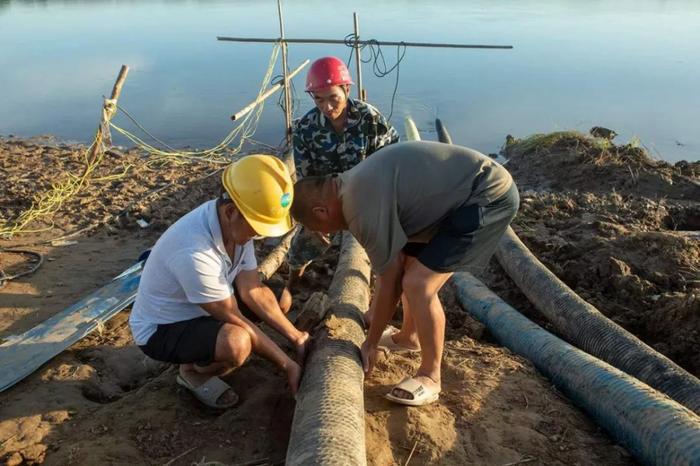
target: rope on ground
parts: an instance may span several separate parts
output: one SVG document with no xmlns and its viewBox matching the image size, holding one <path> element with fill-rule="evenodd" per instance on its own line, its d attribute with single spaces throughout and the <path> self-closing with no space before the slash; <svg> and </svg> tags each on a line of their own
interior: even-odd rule
<svg viewBox="0 0 700 466">
<path fill-rule="evenodd" d="M 35 260 L 35 264 L 30 269 L 10 275 L 6 274 L 4 270 L 0 269 L 0 288 L 4 287 L 8 281 L 14 280 L 18 278 L 32 274 L 37 271 L 39 267 L 44 263 L 43 255 L 37 252 L 28 250 L 18 249 L 0 249 L 0 253 L 4 253 L 26 255 L 33 257 Z"/>
<path fill-rule="evenodd" d="M 97 221 L 87 226 L 60 236 L 49 239 L 36 242 L 17 245 L 13 245 L 13 248 L 19 248 L 34 247 L 42 245 L 51 244 L 55 242 L 65 240 L 90 231 L 95 229 L 100 226 L 108 223 L 117 219 L 121 216 L 127 213 L 132 206 L 143 201 L 151 196 L 176 187 L 182 187 L 185 185 L 173 183 L 151 189 L 137 199 L 133 200 L 118 212 L 113 215 L 108 215 Z M 217 168 L 217 169 L 203 176 L 192 181 L 191 183 L 198 183 L 221 172 L 224 168 Z"/>
<path fill-rule="evenodd" d="M 26 227 L 39 218 L 51 218 L 66 201 L 74 196 L 89 184 L 94 172 L 105 156 L 105 145 L 111 145 L 111 137 L 109 133 L 109 123 L 116 111 L 116 103 L 129 67 L 123 66 L 118 77 L 113 89 L 111 98 L 103 100 L 101 120 L 92 142 L 83 153 L 84 167 L 80 175 L 68 173 L 68 179 L 52 185 L 50 191 L 35 195 L 31 207 L 20 214 L 14 222 L 3 222 L 0 226 L 0 236 L 10 238 L 18 233 L 35 233 L 51 230 L 55 224 L 51 221 L 48 227 L 31 230 Z M 123 173 L 106 177 L 108 179 L 114 179 L 125 176 L 130 167 L 126 167 Z"/>
<path fill-rule="evenodd" d="M 14 222 L 3 224 L 0 228 L 0 236 L 10 238 L 18 233 L 37 233 L 51 230 L 55 226 L 52 221 L 48 227 L 36 229 L 27 229 L 28 225 L 38 219 L 52 217 L 66 201 L 74 196 L 89 184 L 94 172 L 103 159 L 104 151 L 98 149 L 94 158 L 89 155 L 94 146 L 98 144 L 97 137 L 83 154 L 84 160 L 84 169 L 80 175 L 69 173 L 66 180 L 53 184 L 49 191 L 36 195 L 30 208 L 21 213 Z M 122 173 L 94 180 L 111 180 L 125 177 L 130 167 L 128 165 Z"/>
</svg>

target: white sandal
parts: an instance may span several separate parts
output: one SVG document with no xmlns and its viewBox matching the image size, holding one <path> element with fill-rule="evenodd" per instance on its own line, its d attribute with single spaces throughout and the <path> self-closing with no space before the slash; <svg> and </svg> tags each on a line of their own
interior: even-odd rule
<svg viewBox="0 0 700 466">
<path fill-rule="evenodd" d="M 396 403 L 411 406 L 423 406 L 437 401 L 441 390 L 427 387 L 413 377 L 408 377 L 394 387 L 391 392 L 388 393 L 384 396 L 389 400 Z M 409 399 L 396 397 L 392 392 L 397 389 L 398 389 L 408 393 L 414 398 Z"/>
<path fill-rule="evenodd" d="M 205 405 L 211 408 L 218 409 L 228 409 L 238 403 L 239 398 L 229 385 L 218 377 L 212 377 L 202 384 L 196 387 L 191 384 L 187 379 L 180 375 L 177 375 L 176 381 L 180 385 L 190 390 L 197 399 Z M 223 404 L 217 403 L 220 397 L 229 390 L 233 391 L 234 398 L 231 402 Z"/>
<path fill-rule="evenodd" d="M 420 353 L 420 348 L 415 348 L 396 343 L 391 336 L 399 332 L 399 330 L 394 327 L 389 325 L 384 331 L 377 345 L 378 349 L 384 350 L 389 352 L 400 353 Z"/>
</svg>

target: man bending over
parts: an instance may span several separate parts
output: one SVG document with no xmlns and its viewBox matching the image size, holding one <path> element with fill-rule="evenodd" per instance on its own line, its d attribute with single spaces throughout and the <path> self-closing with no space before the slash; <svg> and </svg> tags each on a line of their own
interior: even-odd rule
<svg viewBox="0 0 700 466">
<path fill-rule="evenodd" d="M 454 272 L 484 266 L 492 255 L 500 238 L 516 214 L 519 202 L 518 190 L 506 169 L 488 157 L 468 148 L 431 142 L 404 142 L 385 147 L 351 169 L 337 176 L 306 177 L 296 183 L 292 216 L 309 230 L 325 233 L 348 229 L 365 249 L 377 276 L 377 285 L 366 319 L 369 324 L 368 335 L 361 349 L 365 373 L 370 374 L 376 360 L 378 347 L 399 351 L 421 351 L 421 364 L 416 374 L 405 378 L 386 397 L 397 403 L 416 406 L 437 401 L 441 388 L 441 362 L 444 344 L 445 314 L 437 294 Z M 385 330 L 403 293 L 403 324 L 397 333 Z"/>
</svg>

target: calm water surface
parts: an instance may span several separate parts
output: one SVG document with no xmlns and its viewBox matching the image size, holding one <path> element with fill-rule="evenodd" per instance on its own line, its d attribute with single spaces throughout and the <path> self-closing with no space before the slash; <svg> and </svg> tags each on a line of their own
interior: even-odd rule
<svg viewBox="0 0 700 466">
<path fill-rule="evenodd" d="M 514 51 L 409 49 L 402 64 L 393 120 L 402 132 L 402 117 L 411 114 L 427 138 L 434 138 L 432 119 L 439 116 L 447 125 L 456 143 L 495 153 L 508 133 L 520 137 L 534 133 L 568 129 L 586 131 L 595 124 L 617 130 L 619 142 L 637 138 L 658 157 L 669 160 L 700 160 L 700 1 L 589 1 L 577 0 L 449 1 L 376 0 L 347 2 L 287 0 L 284 4 L 288 37 L 342 38 L 352 30 L 352 11 L 359 12 L 363 37 L 388 40 L 512 44 Z M 89 141 L 94 131 L 103 94 L 108 94 L 122 62 L 132 66 L 120 102 L 155 134 L 175 146 L 213 146 L 232 128 L 228 116 L 248 102 L 256 93 L 271 50 L 271 45 L 218 42 L 216 36 L 278 37 L 275 1 L 14 1 L 0 0 L 0 134 L 28 136 L 51 133 L 63 139 Z M 374 78 L 367 64 L 363 71 L 370 101 L 388 115 L 395 77 Z M 282 138 L 283 116 L 271 99 L 255 137 L 274 145 Z M 291 45 L 290 65 L 329 54 L 348 57 L 345 46 Z M 302 115 L 313 103 L 299 91 L 295 115 Z M 384 49 L 388 61 L 395 61 L 396 48 Z M 121 115 L 117 122 L 132 129 Z"/>
</svg>

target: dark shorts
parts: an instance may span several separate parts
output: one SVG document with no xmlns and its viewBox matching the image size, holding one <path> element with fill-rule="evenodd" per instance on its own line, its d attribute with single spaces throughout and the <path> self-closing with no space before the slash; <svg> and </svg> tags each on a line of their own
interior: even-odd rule
<svg viewBox="0 0 700 466">
<path fill-rule="evenodd" d="M 414 257 L 431 270 L 442 273 L 471 270 L 477 270 L 487 265 L 497 246 L 500 239 L 516 214 L 519 206 L 519 195 L 514 182 L 507 193 L 497 200 L 485 206 L 473 205 L 464 205 L 454 210 L 440 222 L 437 232 L 428 243 L 407 243 L 402 250 L 406 255 Z"/>
<path fill-rule="evenodd" d="M 178 364 L 193 363 L 208 364 L 214 361 L 217 336 L 224 322 L 217 320 L 210 316 L 204 316 L 188 320 L 167 324 L 158 325 L 155 333 L 151 336 L 145 345 L 139 346 L 146 355 L 156 360 Z"/>
<path fill-rule="evenodd" d="M 167 324 L 158 325 L 155 333 L 151 336 L 146 344 L 139 347 L 148 356 L 156 360 L 177 364 L 195 363 L 208 364 L 215 361 L 216 340 L 219 332 L 224 323 L 209 316 L 204 316 L 188 320 Z M 234 294 L 240 310 L 245 317 L 254 322 L 260 322 L 259 318 L 245 304 L 240 298 L 234 286 Z M 270 283 L 269 285 L 278 300 L 284 285 Z"/>
</svg>

